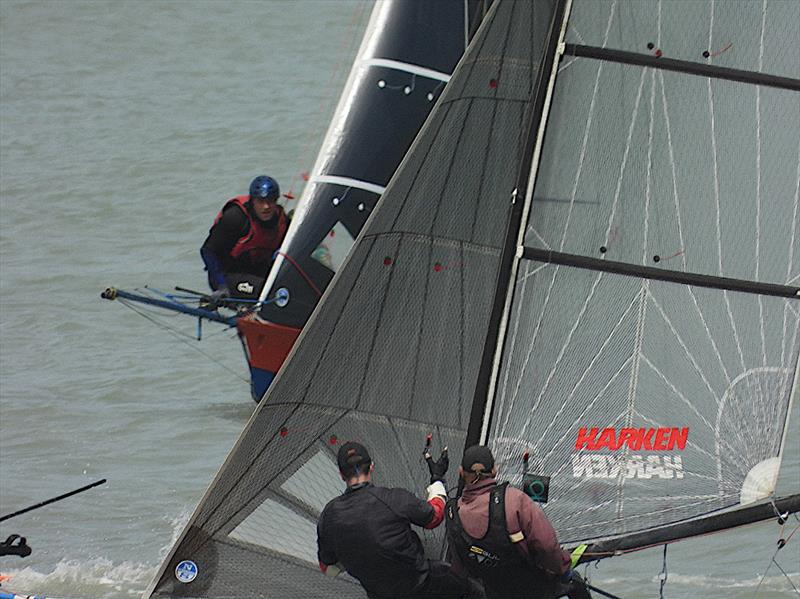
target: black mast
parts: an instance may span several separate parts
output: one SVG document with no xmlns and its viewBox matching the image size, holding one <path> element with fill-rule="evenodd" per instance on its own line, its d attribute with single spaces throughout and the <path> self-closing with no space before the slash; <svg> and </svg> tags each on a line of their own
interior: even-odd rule
<svg viewBox="0 0 800 599">
<path fill-rule="evenodd" d="M 501 254 L 498 275 L 489 326 L 486 337 L 471 410 L 465 445 L 465 449 L 480 442 L 480 438 L 492 375 L 495 352 L 505 305 L 523 212 L 524 200 L 527 190 L 532 162 L 541 122 L 546 108 L 545 103 L 553 64 L 555 60 L 566 9 L 567 0 L 557 0 L 549 30 L 545 56 L 539 72 L 534 90 L 534 102 L 519 170 L 507 228 L 505 241 Z"/>
</svg>

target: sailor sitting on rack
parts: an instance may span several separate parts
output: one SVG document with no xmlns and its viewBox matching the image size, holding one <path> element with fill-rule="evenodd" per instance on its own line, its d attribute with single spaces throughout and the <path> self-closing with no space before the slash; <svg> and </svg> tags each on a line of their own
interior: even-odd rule
<svg viewBox="0 0 800 599">
<path fill-rule="evenodd" d="M 218 214 L 200 251 L 208 273 L 209 283 L 213 291 L 212 298 L 216 303 L 224 297 L 255 298 L 260 292 L 273 261 L 273 257 L 283 241 L 289 224 L 289 220 L 282 207 L 276 203 L 280 195 L 280 189 L 276 180 L 268 176 L 258 176 L 251 183 L 248 195 L 234 197 L 227 202 Z"/>
</svg>

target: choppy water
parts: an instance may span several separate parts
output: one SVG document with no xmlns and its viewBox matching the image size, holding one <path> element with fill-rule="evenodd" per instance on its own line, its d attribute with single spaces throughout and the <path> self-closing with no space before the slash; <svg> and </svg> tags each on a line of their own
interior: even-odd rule
<svg viewBox="0 0 800 599">
<path fill-rule="evenodd" d="M 3 523 L 0 534 L 23 533 L 35 551 L 29 558 L 0 558 L 0 572 L 13 575 L 12 588 L 67 597 L 127 598 L 141 594 L 253 410 L 241 348 L 232 332 L 208 325 L 203 342 L 193 341 L 194 325 L 189 318 L 159 318 L 159 326 L 116 303 L 101 300 L 98 293 L 108 285 L 205 288 L 198 249 L 221 202 L 244 189 L 254 175 L 267 171 L 288 187 L 298 173 L 310 167 L 367 19 L 369 6 L 354 0 L 243 2 L 68 1 L 34 2 L 0 0 L 0 515 L 105 477 L 107 485 Z M 778 528 L 772 523 L 671 547 L 666 597 L 752 597 L 774 551 Z M 661 549 L 610 561 L 590 571 L 595 584 L 626 598 L 658 596 Z M 800 417 L 796 404 L 782 489 L 796 492 L 800 484 Z M 793 597 L 792 585 L 773 564 L 757 597 Z M 800 588 L 800 534 L 777 557 Z"/>
</svg>

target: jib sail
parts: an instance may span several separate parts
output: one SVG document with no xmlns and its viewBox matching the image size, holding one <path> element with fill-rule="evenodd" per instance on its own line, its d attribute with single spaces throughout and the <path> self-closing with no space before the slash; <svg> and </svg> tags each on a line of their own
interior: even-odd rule
<svg viewBox="0 0 800 599">
<path fill-rule="evenodd" d="M 154 596 L 323 598 L 364 596 L 361 587 L 348 577 L 333 579 L 321 576 L 316 559 L 316 518 L 326 502 L 344 489 L 333 460 L 341 440 L 356 439 L 367 445 L 376 464 L 376 483 L 421 490 L 428 480 L 421 454 L 426 434 L 433 432 L 439 442 L 454 448 L 463 446 L 494 294 L 501 247 L 533 113 L 540 66 L 554 17 L 553 4 L 520 0 L 494 3 L 428 119 L 284 366 L 218 474 L 148 592 Z M 441 553 L 443 531 L 420 533 L 430 554 Z"/>
</svg>

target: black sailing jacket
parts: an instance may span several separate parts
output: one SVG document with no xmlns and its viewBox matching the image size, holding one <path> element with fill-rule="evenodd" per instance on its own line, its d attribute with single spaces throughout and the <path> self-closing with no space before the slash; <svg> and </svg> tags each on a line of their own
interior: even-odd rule
<svg viewBox="0 0 800 599">
<path fill-rule="evenodd" d="M 344 494 L 330 501 L 323 510 L 318 522 L 318 556 L 320 563 L 326 565 L 341 564 L 350 575 L 358 579 L 371 596 L 390 599 L 405 597 L 427 577 L 429 566 L 419 537 L 411 529 L 411 524 L 424 527 L 434 519 L 434 507 L 404 489 L 379 487 L 366 483 L 346 489 Z"/>
</svg>

